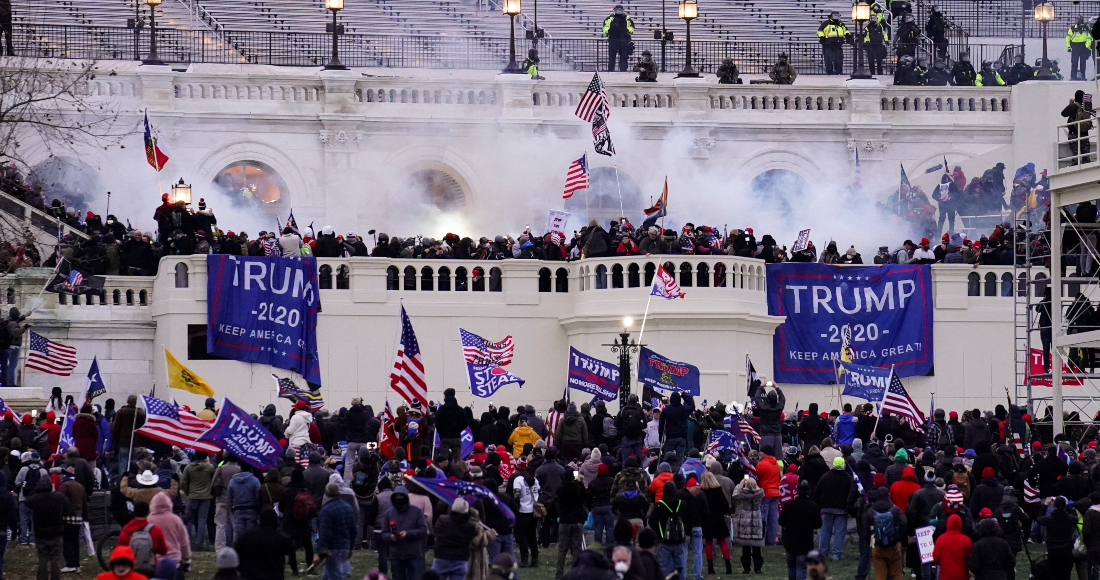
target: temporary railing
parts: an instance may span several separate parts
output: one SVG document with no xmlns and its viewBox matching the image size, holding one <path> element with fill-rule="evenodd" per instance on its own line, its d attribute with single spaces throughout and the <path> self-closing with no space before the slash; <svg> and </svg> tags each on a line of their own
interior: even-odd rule
<svg viewBox="0 0 1100 580">
<path fill-rule="evenodd" d="M 1097 136 L 1091 133 L 1096 127 L 1096 118 L 1090 118 L 1084 120 L 1058 125 L 1055 156 L 1057 160 L 1057 171 L 1064 171 L 1097 161 Z"/>
</svg>

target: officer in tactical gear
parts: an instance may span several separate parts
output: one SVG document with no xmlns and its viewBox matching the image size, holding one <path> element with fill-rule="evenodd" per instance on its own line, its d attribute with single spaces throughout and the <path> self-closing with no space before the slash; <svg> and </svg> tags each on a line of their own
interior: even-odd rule
<svg viewBox="0 0 1100 580">
<path fill-rule="evenodd" d="M 947 59 L 948 42 L 946 35 L 948 25 L 946 19 L 936 6 L 933 6 L 927 23 L 925 29 L 927 36 L 932 40 L 936 58 L 941 59 Z"/>
<path fill-rule="evenodd" d="M 953 79 L 954 86 L 974 86 L 976 73 L 970 61 L 970 56 L 968 52 L 964 52 L 956 62 L 951 72 Z"/>
<path fill-rule="evenodd" d="M 634 66 L 634 71 L 640 74 L 636 78 L 636 82 L 657 82 L 657 68 L 650 51 L 647 50 L 642 52 L 642 59 Z"/>
<path fill-rule="evenodd" d="M 609 62 L 608 71 L 612 73 L 615 69 L 616 55 L 618 55 L 619 71 L 624 73 L 628 68 L 628 58 L 632 50 L 631 36 L 634 32 L 634 24 L 632 18 L 626 14 L 622 5 L 615 5 L 613 13 L 604 20 L 602 32 L 608 37 L 609 53 Z"/>
<path fill-rule="evenodd" d="M 916 49 L 920 36 L 920 31 L 911 14 L 906 14 L 902 16 L 902 22 L 897 31 L 895 42 L 896 55 L 899 57 L 907 55 L 915 58 Z"/>
<path fill-rule="evenodd" d="M 521 68 L 525 72 L 533 79 L 538 80 L 545 80 L 545 77 L 540 75 L 538 69 L 539 60 L 537 49 L 533 48 L 529 50 L 528 55 L 522 64 Z"/>
<path fill-rule="evenodd" d="M 722 62 L 717 71 L 718 79 L 719 84 L 742 84 L 742 81 L 739 77 L 739 72 L 737 67 L 732 58 L 727 57 Z"/>
<path fill-rule="evenodd" d="M 828 19 L 822 23 L 817 33 L 820 42 L 823 46 L 823 55 L 826 74 L 831 75 L 837 75 L 842 74 L 843 64 L 843 45 L 851 41 L 851 35 L 841 20 L 839 12 L 833 11 Z"/>
<path fill-rule="evenodd" d="M 874 18 L 868 22 L 865 32 L 864 41 L 864 49 L 866 53 L 869 65 L 871 75 L 883 75 L 883 63 L 887 54 L 887 45 L 890 41 L 890 28 L 888 24 Z"/>
<path fill-rule="evenodd" d="M 1071 80 L 1086 80 L 1086 65 L 1091 54 L 1093 39 L 1089 27 L 1085 24 L 1083 16 L 1078 16 L 1075 23 L 1067 30 L 1066 37 L 1067 52 L 1071 52 Z"/>
<path fill-rule="evenodd" d="M 913 57 L 906 55 L 900 57 L 898 63 L 894 78 L 894 85 L 901 86 L 920 86 L 921 78 Z"/>
<path fill-rule="evenodd" d="M 975 86 L 1002 86 L 1006 84 L 1000 75 L 993 68 L 993 63 L 987 60 L 982 62 L 982 68 L 977 74 L 975 78 Z"/>
<path fill-rule="evenodd" d="M 1034 76 L 1034 69 L 1025 63 L 1023 55 L 1016 55 L 1015 60 L 1015 64 L 1009 69 L 1005 79 L 1008 85 L 1015 85 L 1030 79 Z"/>
<path fill-rule="evenodd" d="M 779 53 L 777 62 L 769 73 L 770 79 L 777 84 L 786 85 L 793 84 L 797 77 L 797 73 L 793 67 L 788 61 L 788 55 L 785 53 Z"/>
<path fill-rule="evenodd" d="M 925 73 L 924 84 L 928 86 L 948 86 L 951 82 L 952 76 L 946 68 L 946 63 L 944 59 L 936 58 L 933 67 Z"/>
</svg>

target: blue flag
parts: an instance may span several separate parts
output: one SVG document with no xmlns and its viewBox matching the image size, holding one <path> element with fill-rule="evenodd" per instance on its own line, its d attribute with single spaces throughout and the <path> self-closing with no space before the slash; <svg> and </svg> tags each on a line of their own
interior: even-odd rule
<svg viewBox="0 0 1100 580">
<path fill-rule="evenodd" d="M 496 364 L 482 364 L 466 363 L 468 378 L 472 394 L 482 398 L 491 397 L 502 385 L 517 383 L 522 387 L 525 381 Z"/>
<path fill-rule="evenodd" d="M 57 452 L 62 455 L 67 448 L 75 446 L 75 441 L 73 435 L 73 427 L 77 410 L 75 406 L 70 405 L 67 410 L 60 434 Z"/>
<path fill-rule="evenodd" d="M 875 402 L 882 400 L 885 390 L 889 384 L 891 375 L 891 369 L 859 365 L 852 363 L 836 361 L 837 368 L 836 373 L 838 383 L 844 386 L 842 396 L 852 396 Z"/>
<path fill-rule="evenodd" d="M 106 393 L 106 386 L 102 379 L 98 365 L 97 357 L 93 357 L 93 361 L 89 369 L 87 377 L 86 400 L 90 401 L 96 397 Z"/>
<path fill-rule="evenodd" d="M 575 348 L 570 346 L 568 370 L 567 387 L 577 389 L 592 394 L 605 401 L 617 400 L 620 377 L 618 365 L 606 362 L 586 355 Z"/>
<path fill-rule="evenodd" d="M 460 435 L 461 443 L 461 455 L 462 459 L 465 459 L 474 452 L 474 436 L 470 427 L 468 427 L 462 431 Z"/>
<path fill-rule="evenodd" d="M 739 450 L 739 446 L 737 442 L 737 436 L 733 433 L 729 431 L 717 430 L 711 430 L 706 453 L 713 453 L 724 450 Z M 732 425 L 736 428 L 737 424 L 735 420 Z"/>
<path fill-rule="evenodd" d="M 703 463 L 701 459 L 695 458 L 687 458 L 681 466 L 680 472 L 684 477 L 686 479 L 693 477 L 695 478 L 697 482 L 701 482 L 703 472 L 707 471 L 706 467 Z"/>
<path fill-rule="evenodd" d="M 693 396 L 698 396 L 700 392 L 699 380 L 700 374 L 698 368 L 689 364 L 671 360 L 645 347 L 641 347 L 639 358 L 638 380 L 646 385 L 666 391 L 681 391 Z"/>
<path fill-rule="evenodd" d="M 263 426 L 245 411 L 225 398 L 213 425 L 198 437 L 198 441 L 208 441 L 235 455 L 253 467 L 266 471 L 278 465 L 284 449 L 278 440 Z"/>
<path fill-rule="evenodd" d="M 495 494 L 487 488 L 468 481 L 443 479 L 439 480 L 420 477 L 410 477 L 409 480 L 419 485 L 426 491 L 449 505 L 453 503 L 456 498 L 461 497 L 469 503 L 473 503 L 479 498 L 496 506 L 510 521 L 515 522 L 515 515 L 509 507 L 501 503 Z"/>
</svg>

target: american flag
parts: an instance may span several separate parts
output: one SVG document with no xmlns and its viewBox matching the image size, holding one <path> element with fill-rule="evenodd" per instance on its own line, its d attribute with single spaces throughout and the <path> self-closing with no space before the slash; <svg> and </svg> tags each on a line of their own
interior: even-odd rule
<svg viewBox="0 0 1100 580">
<path fill-rule="evenodd" d="M 146 410 L 146 423 L 135 432 L 157 440 L 177 445 L 182 448 L 193 449 L 210 453 L 217 453 L 221 450 L 218 446 L 207 441 L 197 441 L 200 436 L 214 424 L 202 420 L 188 411 L 181 409 L 175 402 L 169 403 L 162 400 L 143 395 L 141 398 Z"/>
<path fill-rule="evenodd" d="M 896 372 L 892 372 L 890 384 L 885 393 L 881 412 L 892 412 L 900 416 L 900 418 L 910 424 L 913 429 L 920 430 L 924 422 L 924 418 L 915 403 L 905 390 Z"/>
<path fill-rule="evenodd" d="M 495 364 L 503 367 L 511 362 L 514 354 L 514 342 L 512 337 L 508 336 L 500 342 L 493 343 L 477 335 L 460 328 L 460 335 L 465 361 L 472 364 Z"/>
<path fill-rule="evenodd" d="M 26 368 L 40 371 L 60 376 L 70 376 L 73 370 L 77 365 L 76 348 L 52 341 L 30 330 L 29 335 L 29 342 L 30 346 L 26 363 Z"/>
<path fill-rule="evenodd" d="M 428 403 L 425 373 L 419 345 L 409 318 L 403 306 L 401 306 L 401 323 L 402 329 L 400 342 L 397 349 L 393 370 L 390 375 L 391 387 L 405 400 L 409 402 L 416 400 L 426 407 Z"/>
<path fill-rule="evenodd" d="M 1013 445 L 1015 446 L 1017 455 L 1022 459 L 1026 456 L 1026 449 L 1022 441 L 1019 433 L 1013 433 L 1012 436 L 1013 441 Z"/>
<path fill-rule="evenodd" d="M 653 397 L 651 401 L 652 406 L 654 409 L 658 409 L 663 410 L 665 407 L 665 403 L 661 398 L 657 397 Z"/>
<path fill-rule="evenodd" d="M 1025 502 L 1036 504 L 1040 503 L 1039 492 L 1037 488 L 1033 486 L 1029 480 L 1025 478 L 1023 489 L 1023 495 Z"/>
<path fill-rule="evenodd" d="M 597 110 L 602 108 L 607 109 L 608 101 L 604 85 L 597 71 L 594 75 L 590 84 L 582 95 L 581 99 L 575 111 L 576 116 L 587 122 L 592 122 L 594 116 Z M 609 117 L 609 111 L 605 113 L 605 117 Z"/>
<path fill-rule="evenodd" d="M 72 270 L 63 285 L 66 290 L 73 291 L 79 286 L 80 286 L 83 280 L 83 276 L 79 270 Z"/>
<path fill-rule="evenodd" d="M 547 443 L 548 447 L 553 447 L 555 444 L 555 434 L 563 414 L 554 409 L 549 412 L 547 416 L 546 424 L 548 432 Z"/>
<path fill-rule="evenodd" d="M 273 373 L 271 375 L 276 382 L 278 391 L 278 397 L 282 398 L 286 398 L 293 401 L 301 400 L 307 403 L 311 413 L 315 413 L 325 406 L 323 398 L 319 392 L 314 392 L 301 389 L 290 378 L 279 377 Z"/>
<path fill-rule="evenodd" d="M 753 440 L 753 442 L 759 444 L 761 438 L 758 433 L 747 421 L 742 415 L 738 415 L 738 425 L 742 433 L 742 434 L 749 435 Z"/>
<path fill-rule="evenodd" d="M 681 289 L 673 276 L 666 271 L 663 267 L 657 267 L 657 274 L 654 278 L 651 290 L 651 295 L 659 296 L 668 299 L 684 298 L 686 295 Z"/>
<path fill-rule="evenodd" d="M 564 189 L 563 198 L 568 199 L 578 190 L 589 188 L 589 176 L 587 159 L 586 154 L 579 158 L 572 162 L 567 171 L 567 176 Z"/>
</svg>

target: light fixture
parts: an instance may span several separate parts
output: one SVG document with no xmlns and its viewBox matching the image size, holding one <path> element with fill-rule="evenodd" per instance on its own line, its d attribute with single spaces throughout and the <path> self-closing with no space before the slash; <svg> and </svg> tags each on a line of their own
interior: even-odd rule
<svg viewBox="0 0 1100 580">
<path fill-rule="evenodd" d="M 629 328 L 632 326 L 633 322 L 633 318 L 629 316 L 626 316 L 623 320 L 623 324 L 625 328 Z"/>
<path fill-rule="evenodd" d="M 342 64 L 338 56 L 338 40 L 341 30 L 337 20 L 337 13 L 344 8 L 344 0 L 325 0 L 325 7 L 332 12 L 332 22 L 331 26 L 332 38 L 332 42 L 331 61 L 324 66 L 324 70 L 347 70 L 347 67 Z"/>
<path fill-rule="evenodd" d="M 521 0 L 502 0 L 502 13 L 509 16 L 516 16 L 522 12 Z"/>
<path fill-rule="evenodd" d="M 683 77 L 696 78 L 701 75 L 693 69 L 691 59 L 692 49 L 690 33 L 690 29 L 691 21 L 698 17 L 698 9 L 697 0 L 680 0 L 678 6 L 678 14 L 679 18 L 685 21 L 686 27 L 685 65 L 683 69 L 677 76 L 677 78 Z"/>
<path fill-rule="evenodd" d="M 150 11 L 150 49 L 146 59 L 142 61 L 142 65 L 164 65 L 167 64 L 158 58 L 156 43 L 157 35 L 155 20 L 155 8 L 161 4 L 162 0 L 142 0 L 144 4 L 148 6 Z"/>
<path fill-rule="evenodd" d="M 1038 72 L 1035 77 L 1038 80 L 1054 80 L 1055 78 L 1051 65 L 1048 59 L 1048 38 L 1047 31 L 1048 23 L 1055 19 L 1055 9 L 1053 3 L 1045 2 L 1035 6 L 1034 13 L 1034 19 L 1041 23 L 1043 44 L 1043 52 L 1040 70 Z"/>
<path fill-rule="evenodd" d="M 1055 18 L 1055 8 L 1053 3 L 1045 2 L 1035 6 L 1034 11 L 1034 20 L 1041 22 L 1052 22 Z"/>
<path fill-rule="evenodd" d="M 862 0 L 852 6 L 852 20 L 856 23 L 857 29 L 854 46 L 855 54 L 855 68 L 850 79 L 869 79 L 873 78 L 866 69 L 864 63 L 864 23 L 870 20 L 871 16 L 870 5 Z"/>
<path fill-rule="evenodd" d="M 870 20 L 870 5 L 862 1 L 852 6 L 852 20 L 856 22 L 865 22 Z"/>
<path fill-rule="evenodd" d="M 181 177 L 178 184 L 173 184 L 170 199 L 171 203 L 182 201 L 186 204 L 190 204 L 192 199 L 191 194 L 191 186 L 185 183 L 182 177 Z"/>
<path fill-rule="evenodd" d="M 509 74 L 521 74 L 524 72 L 518 64 L 516 59 L 515 36 L 515 17 L 520 14 L 522 9 L 521 0 L 503 0 L 501 5 L 502 9 L 502 13 L 510 18 L 510 38 L 509 63 L 502 72 Z"/>
</svg>

